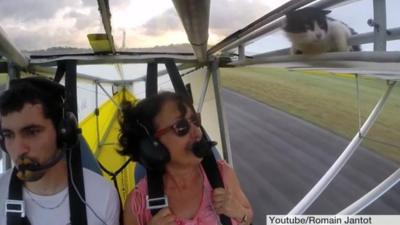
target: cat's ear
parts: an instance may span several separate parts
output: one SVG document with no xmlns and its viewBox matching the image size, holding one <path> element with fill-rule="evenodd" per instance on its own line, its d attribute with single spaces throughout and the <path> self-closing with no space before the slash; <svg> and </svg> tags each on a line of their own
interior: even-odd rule
<svg viewBox="0 0 400 225">
<path fill-rule="evenodd" d="M 293 15 L 294 12 L 296 12 L 295 9 L 292 9 L 288 11 L 285 15 L 285 17 L 289 17 Z"/>
<path fill-rule="evenodd" d="M 323 15 L 326 15 L 330 13 L 332 11 L 330 10 L 323 10 L 321 11 Z"/>
</svg>

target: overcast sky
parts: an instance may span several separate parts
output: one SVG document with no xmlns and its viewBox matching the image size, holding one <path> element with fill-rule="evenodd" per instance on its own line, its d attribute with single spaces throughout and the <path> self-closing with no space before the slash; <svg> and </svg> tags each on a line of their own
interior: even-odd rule
<svg viewBox="0 0 400 225">
<path fill-rule="evenodd" d="M 64 46 L 90 48 L 86 36 L 90 33 L 104 33 L 96 0 L 0 0 L 0 25 L 10 38 L 19 48 L 28 50 L 41 49 L 56 46 Z M 126 43 L 127 47 L 151 47 L 157 45 L 165 45 L 181 43 L 188 43 L 187 38 L 180 20 L 173 6 L 172 0 L 110 0 L 111 6 L 113 33 L 117 46 L 121 46 L 123 29 L 127 34 Z M 209 39 L 209 44 L 214 44 L 235 31 L 242 28 L 288 0 L 211 0 Z M 364 32 L 373 30 L 366 23 L 367 19 L 372 18 L 372 0 L 361 0 L 340 8 L 334 9 L 330 16 L 342 20 L 359 32 Z M 249 46 L 249 52 L 265 51 L 288 46 L 289 44 L 286 39 L 281 33 L 263 39 Z M 400 0 L 387 0 L 388 16 L 389 27 L 400 26 L 400 19 L 398 13 L 400 6 Z"/>
<path fill-rule="evenodd" d="M 17 45 L 23 49 L 38 49 L 57 46 L 89 47 L 86 35 L 90 33 L 104 32 L 96 0 L 19 0 L 9 1 L 1 0 L 0 5 L 0 25 Z M 111 0 L 110 5 L 112 16 L 113 34 L 117 45 L 122 45 L 122 32 L 126 30 L 128 47 L 147 47 L 157 45 L 167 45 L 173 43 L 187 43 L 187 38 L 180 20 L 174 8 L 172 1 L 164 0 Z M 211 0 L 210 19 L 210 28 L 209 43 L 215 43 L 234 31 L 243 27 L 286 1 L 278 0 Z"/>
</svg>

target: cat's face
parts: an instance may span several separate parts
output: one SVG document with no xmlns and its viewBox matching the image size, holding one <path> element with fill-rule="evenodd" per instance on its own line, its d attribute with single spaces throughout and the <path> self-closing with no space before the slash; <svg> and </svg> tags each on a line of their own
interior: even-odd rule
<svg viewBox="0 0 400 225">
<path fill-rule="evenodd" d="M 326 36 L 328 27 L 327 26 L 326 14 L 327 14 L 331 11 L 318 9 L 316 8 L 309 7 L 295 11 L 286 14 L 286 24 L 284 30 L 299 41 L 304 42 L 311 42 L 324 40 Z"/>
</svg>

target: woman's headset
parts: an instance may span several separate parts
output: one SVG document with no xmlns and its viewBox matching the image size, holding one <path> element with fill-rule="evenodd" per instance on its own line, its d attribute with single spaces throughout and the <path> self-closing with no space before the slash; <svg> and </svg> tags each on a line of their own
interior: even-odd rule
<svg viewBox="0 0 400 225">
<path fill-rule="evenodd" d="M 139 160 L 142 165 L 146 168 L 153 170 L 161 170 L 161 171 L 165 169 L 165 165 L 170 161 L 170 155 L 168 151 L 165 146 L 154 137 L 150 135 L 149 131 L 146 126 L 137 120 L 136 122 L 145 132 L 147 136 L 141 140 L 139 146 L 140 156 Z"/>
<path fill-rule="evenodd" d="M 147 136 L 140 141 L 140 148 L 139 146 L 140 155 L 139 160 L 146 168 L 156 170 L 162 170 L 166 167 L 164 166 L 171 160 L 169 152 L 165 146 L 149 133 L 149 131 L 146 126 L 138 121 L 136 121 L 139 126 L 144 130 Z M 208 140 L 203 129 L 199 123 L 199 126 L 203 132 L 203 136 L 198 142 L 194 143 L 192 150 L 195 156 L 202 158 L 212 153 L 211 149 L 216 143 L 216 142 Z"/>
</svg>

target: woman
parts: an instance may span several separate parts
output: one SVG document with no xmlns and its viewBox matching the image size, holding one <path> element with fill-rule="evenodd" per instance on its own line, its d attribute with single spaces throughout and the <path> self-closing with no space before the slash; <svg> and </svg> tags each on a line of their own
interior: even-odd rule
<svg viewBox="0 0 400 225">
<path fill-rule="evenodd" d="M 168 207 L 161 209 L 154 217 L 146 207 L 147 183 L 146 179 L 142 179 L 129 195 L 125 204 L 124 221 L 126 225 L 136 224 L 145 225 L 185 224 L 208 225 L 218 224 L 220 214 L 224 214 L 231 218 L 232 224 L 250 224 L 253 214 L 250 204 L 242 191 L 238 180 L 232 168 L 223 161 L 218 161 L 218 166 L 224 182 L 225 188 L 212 189 L 202 168 L 201 163 L 202 159 L 195 156 L 192 150 L 193 146 L 202 138 L 199 120 L 192 105 L 189 100 L 177 94 L 169 92 L 164 92 L 143 100 L 133 106 L 128 104 L 124 106 L 121 124 L 121 131 L 120 142 L 123 148 L 121 153 L 131 156 L 134 161 L 140 161 L 142 153 L 140 149 L 143 139 L 153 138 L 166 148 L 170 157 L 162 168 L 163 173 L 164 191 L 168 198 Z"/>
</svg>

